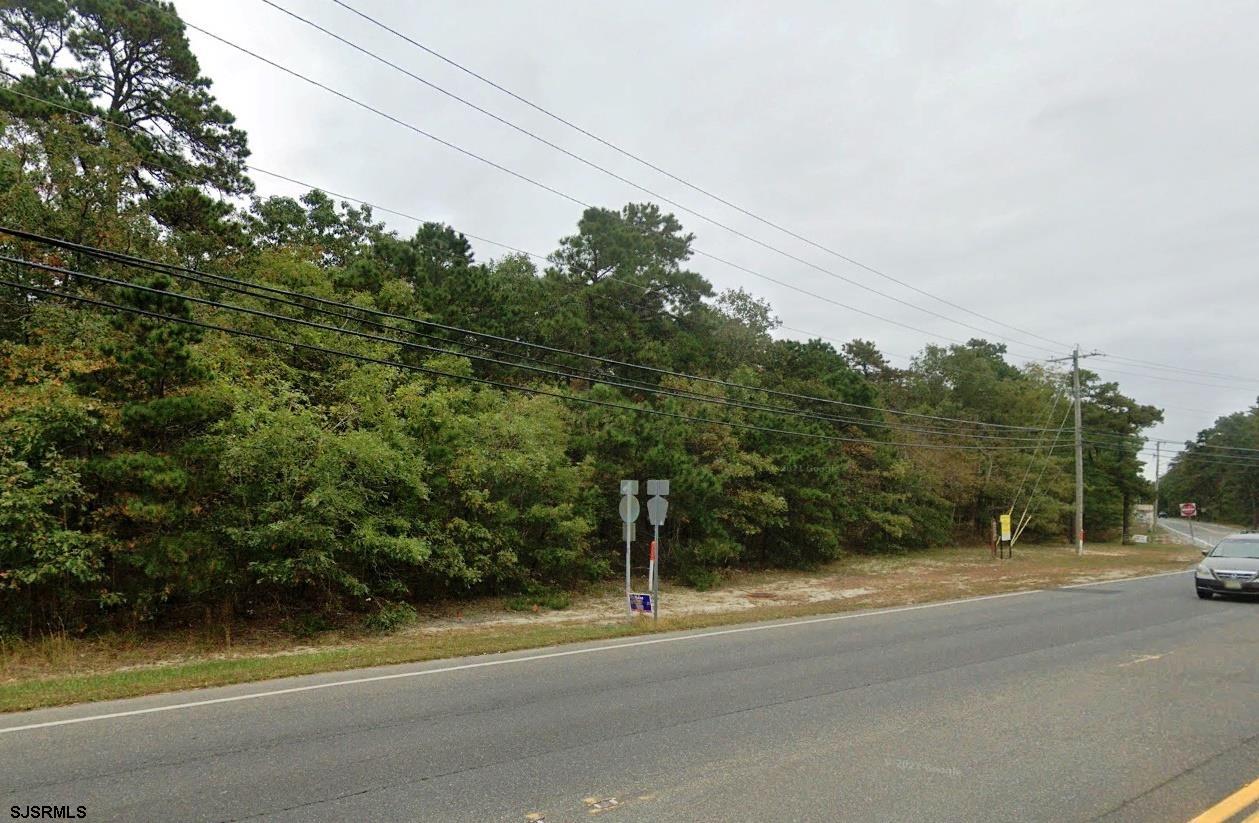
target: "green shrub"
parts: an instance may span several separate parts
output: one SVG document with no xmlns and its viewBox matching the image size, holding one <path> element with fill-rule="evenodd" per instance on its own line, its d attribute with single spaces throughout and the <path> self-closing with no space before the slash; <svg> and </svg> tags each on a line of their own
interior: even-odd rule
<svg viewBox="0 0 1259 823">
<path fill-rule="evenodd" d="M 510 610 L 517 611 L 531 611 L 537 609 L 562 610 L 568 608 L 571 604 L 570 595 L 566 592 L 558 590 L 540 588 L 509 598 L 505 606 Z"/>
<path fill-rule="evenodd" d="M 721 582 L 721 576 L 718 571 L 700 567 L 691 567 L 683 570 L 680 578 L 682 583 L 698 591 L 707 591 L 716 587 Z"/>
<path fill-rule="evenodd" d="M 363 622 L 364 627 L 370 631 L 380 633 L 391 633 L 415 621 L 418 617 L 417 611 L 407 603 L 382 603 L 378 611 L 368 616 Z"/>
</svg>

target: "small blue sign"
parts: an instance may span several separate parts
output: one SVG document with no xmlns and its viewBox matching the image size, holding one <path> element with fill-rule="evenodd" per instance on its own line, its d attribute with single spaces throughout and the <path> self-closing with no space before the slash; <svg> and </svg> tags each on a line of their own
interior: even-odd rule
<svg viewBox="0 0 1259 823">
<path fill-rule="evenodd" d="M 631 612 L 648 614 L 652 613 L 652 602 L 650 594 L 629 594 L 629 603 Z"/>
</svg>

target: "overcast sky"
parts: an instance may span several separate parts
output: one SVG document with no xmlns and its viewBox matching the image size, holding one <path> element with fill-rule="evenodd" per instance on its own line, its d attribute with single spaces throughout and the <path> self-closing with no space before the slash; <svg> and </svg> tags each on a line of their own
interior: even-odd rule
<svg viewBox="0 0 1259 823">
<path fill-rule="evenodd" d="M 1194 376 L 1096 357 L 1087 365 L 1168 414 L 1156 436 L 1188 439 L 1220 415 L 1248 407 L 1259 394 L 1256 336 L 1259 236 L 1259 48 L 1259 3 L 1127 2 L 695 2 L 397 2 L 346 0 L 350 4 L 621 147 L 785 227 L 923 290 L 1045 337 L 1117 355 L 1253 379 Z M 247 130 L 256 165 L 543 255 L 575 227 L 580 208 L 191 32 L 190 37 L 217 96 Z M 529 139 L 254 0 L 177 0 L 185 19 L 583 201 L 615 208 L 648 196 Z M 934 301 L 790 238 L 627 159 L 490 88 L 326 0 L 275 0 L 411 71 L 638 183 L 821 267 L 1006 339 L 1016 362 L 1069 352 Z M 740 286 L 771 301 L 791 337 L 872 338 L 898 365 L 926 344 L 977 336 L 976 331 L 880 297 L 681 213 L 699 248 L 783 282 L 919 329 L 914 331 L 853 312 L 700 257 L 692 265 L 720 288 Z M 300 193 L 295 187 L 258 176 L 260 193 Z M 385 217 L 403 235 L 415 224 Z M 479 258 L 503 252 L 478 242 Z"/>
</svg>

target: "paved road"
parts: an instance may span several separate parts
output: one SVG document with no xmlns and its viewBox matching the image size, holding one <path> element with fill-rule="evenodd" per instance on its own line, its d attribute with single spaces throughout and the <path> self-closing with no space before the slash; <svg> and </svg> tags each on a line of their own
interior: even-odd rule
<svg viewBox="0 0 1259 823">
<path fill-rule="evenodd" d="M 1237 532 L 1235 528 L 1211 523 L 1195 521 L 1191 526 L 1184 518 L 1159 518 L 1159 526 L 1186 544 L 1191 544 L 1201 548 L 1213 548 L 1221 539 Z"/>
<path fill-rule="evenodd" d="M 523 821 L 532 813 L 559 820 L 905 820 L 1184 821 L 1259 775 L 1259 603 L 1197 600 L 1188 572 L 1167 576 L 905 609 L 304 678 L 0 717 L 0 809 L 27 803 L 85 805 L 89 820 L 346 820 Z"/>
</svg>

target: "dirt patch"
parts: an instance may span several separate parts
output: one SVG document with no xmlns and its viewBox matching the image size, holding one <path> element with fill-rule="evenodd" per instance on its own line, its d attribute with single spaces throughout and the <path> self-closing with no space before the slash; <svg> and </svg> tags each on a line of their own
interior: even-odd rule
<svg viewBox="0 0 1259 823">
<path fill-rule="evenodd" d="M 1152 545 L 1135 547 L 1098 546 L 1079 558 L 1070 547 L 1028 547 L 1009 560 L 994 560 L 986 548 L 937 550 L 927 555 L 846 558 L 814 573 L 791 571 L 731 573 L 725 585 L 703 592 L 667 585 L 661 592 L 661 615 L 673 618 L 747 612 L 781 606 L 833 604 L 840 608 L 907 603 L 946 596 L 962 597 L 994 591 L 1041 588 L 1124 577 L 1168 568 L 1167 564 L 1190 563 L 1195 556 L 1170 547 Z M 435 617 L 405 631 L 420 636 L 474 627 L 482 628 L 579 623 L 608 624 L 626 621 L 627 612 L 622 593 L 612 588 L 596 594 L 574 597 L 570 609 L 519 613 L 469 607 L 457 618 Z"/>
</svg>

